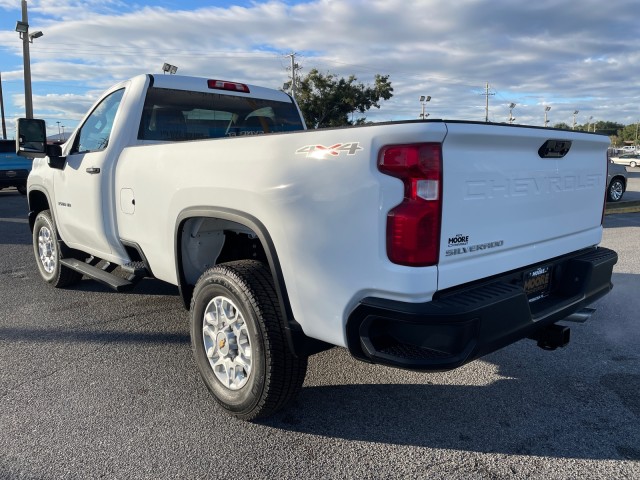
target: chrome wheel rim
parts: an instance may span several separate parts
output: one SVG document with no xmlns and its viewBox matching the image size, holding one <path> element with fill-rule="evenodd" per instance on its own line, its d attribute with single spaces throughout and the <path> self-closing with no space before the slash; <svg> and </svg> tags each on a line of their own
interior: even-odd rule
<svg viewBox="0 0 640 480">
<path fill-rule="evenodd" d="M 618 200 L 622 197 L 623 193 L 623 187 L 621 183 L 619 182 L 614 182 L 611 186 L 610 192 L 611 194 L 612 199 L 617 201 Z"/>
<path fill-rule="evenodd" d="M 55 245 L 51 230 L 47 227 L 41 227 L 38 233 L 38 251 L 41 264 L 46 273 L 51 274 L 55 271 L 57 259 Z"/>
<path fill-rule="evenodd" d="M 217 296 L 210 301 L 205 310 L 203 317 L 203 340 L 205 351 L 211 367 L 217 379 L 227 388 L 231 390 L 237 390 L 246 385 L 252 371 L 252 350 L 248 330 L 241 311 L 237 307 L 231 299 L 223 296 Z"/>
</svg>

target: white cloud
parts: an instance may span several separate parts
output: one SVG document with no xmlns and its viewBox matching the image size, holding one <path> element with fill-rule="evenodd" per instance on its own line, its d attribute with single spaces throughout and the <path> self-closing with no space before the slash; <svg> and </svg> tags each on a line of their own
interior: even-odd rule
<svg viewBox="0 0 640 480">
<path fill-rule="evenodd" d="M 526 3 L 507 0 L 460 0 L 452 3 L 433 0 L 318 0 L 293 6 L 278 0 L 246 7 L 211 7 L 174 12 L 160 7 L 142 7 L 114 0 L 42 0 L 30 2 L 30 24 L 46 33 L 31 46 L 36 111 L 59 112 L 77 119 L 79 104 L 91 103 L 87 92 L 143 72 L 159 72 L 164 61 L 179 66 L 179 74 L 218 77 L 279 88 L 287 78 L 285 53 L 296 51 L 304 73 L 315 67 L 342 75 L 355 74 L 362 82 L 371 82 L 375 73 L 390 74 L 395 96 L 369 117 L 380 120 L 418 118 L 420 93 L 433 96 L 428 108 L 432 118 L 484 119 L 484 84 L 490 82 L 492 89 L 490 120 L 506 121 L 509 102 L 518 103 L 514 113 L 519 122 L 541 125 L 545 105 L 551 105 L 550 123 L 571 122 L 574 109 L 582 111 L 577 122 L 584 123 L 591 114 L 597 119 L 631 123 L 637 121 L 640 89 L 633 73 L 640 71 L 637 40 L 640 36 L 640 22 L 617 12 L 634 11 L 635 0 L 615 0 L 604 17 L 601 1 L 541 0 Z M 15 58 L 2 79 L 21 79 L 21 45 L 14 32 L 0 32 L 0 45 Z M 83 87 L 72 105 L 61 86 Z M 0 9 L 19 2 L 0 0 Z"/>
</svg>

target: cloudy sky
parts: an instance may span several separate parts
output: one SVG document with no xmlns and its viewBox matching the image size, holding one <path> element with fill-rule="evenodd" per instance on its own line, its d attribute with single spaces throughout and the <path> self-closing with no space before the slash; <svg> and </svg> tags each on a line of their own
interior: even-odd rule
<svg viewBox="0 0 640 480">
<path fill-rule="evenodd" d="M 542 125 L 546 105 L 550 124 L 562 122 L 572 125 L 574 111 L 578 109 L 577 124 L 601 120 L 630 124 L 640 120 L 640 23 L 637 0 L 370 0 L 227 0 L 223 1 L 165 0 L 128 2 L 116 0 L 28 0 L 30 32 L 41 30 L 45 34 L 31 45 L 34 115 L 46 119 L 51 132 L 57 131 L 57 121 L 69 129 L 75 126 L 103 89 L 116 82 L 141 73 L 160 73 L 164 61 L 179 66 L 178 74 L 209 77 L 279 88 L 288 78 L 289 52 L 295 52 L 303 74 L 314 68 L 344 76 L 355 74 L 362 83 L 372 83 L 375 73 L 390 75 L 395 96 L 367 116 L 372 121 L 415 119 L 420 113 L 419 95 L 431 95 L 427 108 L 430 117 L 482 121 L 485 117 L 485 84 L 490 83 L 489 120 L 503 123 L 509 116 L 509 102 L 517 103 L 513 113 L 517 123 Z M 14 119 L 24 115 L 22 44 L 15 30 L 15 22 L 21 18 L 21 0 L 0 0 L 0 65 L 9 138 L 14 136 Z"/>
</svg>

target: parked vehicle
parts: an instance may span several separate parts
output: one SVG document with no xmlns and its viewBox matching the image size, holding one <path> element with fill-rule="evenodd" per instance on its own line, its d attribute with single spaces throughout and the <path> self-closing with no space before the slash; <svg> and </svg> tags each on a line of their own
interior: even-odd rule
<svg viewBox="0 0 640 480">
<path fill-rule="evenodd" d="M 118 290 L 129 288 L 139 279 L 148 275 L 178 286 L 184 305 L 190 309 L 192 350 L 201 376 L 218 403 L 229 413 L 247 420 L 270 414 L 285 406 L 302 387 L 309 355 L 334 346 L 346 347 L 358 360 L 421 371 L 453 369 L 521 339 L 532 338 L 547 351 L 568 344 L 570 328 L 556 324 L 563 319 L 584 321 L 593 311 L 584 307 L 609 292 L 616 252 L 597 246 L 601 239 L 607 167 L 603 160 L 610 140 L 602 135 L 552 129 L 462 121 L 422 120 L 307 131 L 294 100 L 282 92 L 234 82 L 167 75 L 142 75 L 112 87 L 99 99 L 64 146 L 46 146 L 44 121 L 22 119 L 17 123 L 21 154 L 37 156 L 27 187 L 35 257 L 42 279 L 55 287 L 71 286 L 85 274 Z"/>
<path fill-rule="evenodd" d="M 607 197 L 609 202 L 616 202 L 621 200 L 627 186 L 628 176 L 626 169 L 624 166 L 616 164 L 611 160 L 608 165 L 608 178 Z"/>
<path fill-rule="evenodd" d="M 629 153 L 611 157 L 611 162 L 621 165 L 625 165 L 629 166 L 633 168 L 640 164 L 640 154 L 633 154 Z"/>
<path fill-rule="evenodd" d="M 12 187 L 16 187 L 19 192 L 23 195 L 27 193 L 27 178 L 33 162 L 29 159 L 16 155 L 16 144 L 15 140 L 0 140 L 0 189 Z"/>
</svg>

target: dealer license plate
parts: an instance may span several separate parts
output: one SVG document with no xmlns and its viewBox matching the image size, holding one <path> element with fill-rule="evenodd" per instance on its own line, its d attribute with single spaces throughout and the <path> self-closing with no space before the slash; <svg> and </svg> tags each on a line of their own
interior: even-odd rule
<svg viewBox="0 0 640 480">
<path fill-rule="evenodd" d="M 551 279 L 552 267 L 547 265 L 525 272 L 523 276 L 523 284 L 525 292 L 526 293 L 530 303 L 539 300 L 548 296 L 551 288 Z"/>
</svg>

